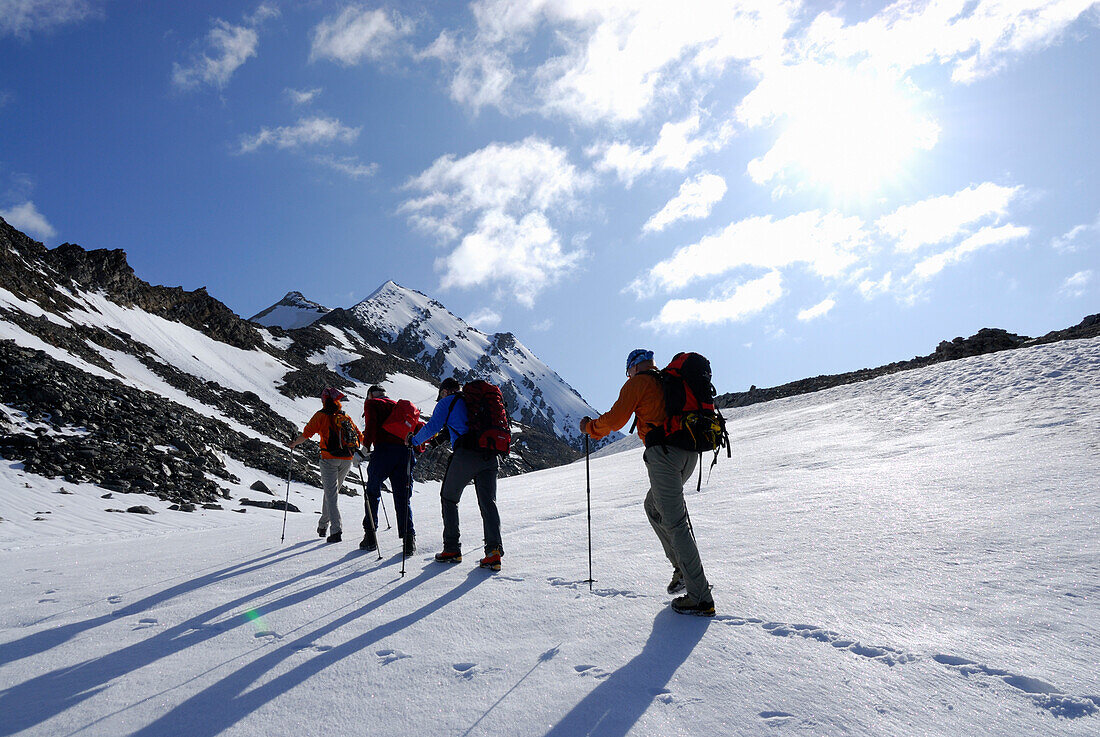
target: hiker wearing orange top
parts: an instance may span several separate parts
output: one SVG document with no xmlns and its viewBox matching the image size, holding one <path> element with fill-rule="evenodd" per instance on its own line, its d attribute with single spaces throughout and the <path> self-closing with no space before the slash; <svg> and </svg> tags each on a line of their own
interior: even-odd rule
<svg viewBox="0 0 1100 737">
<path fill-rule="evenodd" d="M 671 608 L 678 613 L 713 617 L 715 612 L 713 599 L 690 524 L 683 489 L 696 467 L 698 456 L 696 452 L 662 443 L 663 433 L 653 433 L 654 443 L 646 442 L 651 430 L 662 426 L 666 418 L 664 394 L 651 350 L 637 349 L 628 354 L 626 369 L 627 380 L 612 408 L 595 419 L 584 417 L 580 422 L 580 430 L 596 440 L 624 427 L 631 414 L 635 415 L 638 435 L 647 446 L 643 456 L 651 486 L 644 503 L 646 514 L 674 570 L 672 579 L 667 588 L 669 595 L 686 589 L 686 594 L 673 600 Z"/>
<path fill-rule="evenodd" d="M 341 401 L 347 397 L 335 388 L 327 387 L 322 394 L 323 408 L 315 413 L 298 437 L 286 444 L 292 449 L 305 442 L 315 435 L 320 435 L 320 473 L 324 490 L 322 510 L 317 529 L 319 537 L 325 537 L 328 531 L 327 542 L 333 543 L 342 541 L 342 524 L 338 504 L 338 496 L 352 464 L 352 455 L 362 442 L 362 434 L 342 409 Z M 341 428 L 347 428 L 348 432 L 343 432 Z"/>
</svg>

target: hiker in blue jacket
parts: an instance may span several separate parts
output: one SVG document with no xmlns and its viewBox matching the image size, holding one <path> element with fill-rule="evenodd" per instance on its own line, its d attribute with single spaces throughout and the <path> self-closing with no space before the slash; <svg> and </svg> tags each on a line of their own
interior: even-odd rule
<svg viewBox="0 0 1100 737">
<path fill-rule="evenodd" d="M 455 378 L 448 378 L 443 381 L 439 389 L 438 400 L 428 423 L 410 438 L 409 444 L 415 447 L 426 442 L 445 429 L 449 432 L 452 453 L 441 487 L 441 500 L 443 524 L 443 550 L 435 555 L 436 562 L 457 563 L 462 561 L 460 539 L 458 505 L 465 487 L 473 480 L 483 523 L 484 531 L 485 557 L 478 562 L 481 567 L 499 570 L 503 550 L 501 538 L 499 513 L 496 504 L 496 485 L 499 461 L 496 453 L 478 448 L 470 440 L 468 432 L 467 407 L 461 392 L 461 386 Z"/>
</svg>

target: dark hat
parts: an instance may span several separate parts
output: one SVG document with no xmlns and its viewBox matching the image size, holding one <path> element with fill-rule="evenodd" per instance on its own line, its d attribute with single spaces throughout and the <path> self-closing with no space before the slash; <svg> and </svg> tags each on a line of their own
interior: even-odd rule
<svg viewBox="0 0 1100 737">
<path fill-rule="evenodd" d="M 384 387 L 376 384 L 371 386 L 368 391 L 368 397 L 378 393 L 385 395 L 386 391 Z"/>
<path fill-rule="evenodd" d="M 461 385 L 454 377 L 450 377 L 442 381 L 440 387 L 440 391 L 447 391 L 456 392 L 461 390 Z"/>
</svg>

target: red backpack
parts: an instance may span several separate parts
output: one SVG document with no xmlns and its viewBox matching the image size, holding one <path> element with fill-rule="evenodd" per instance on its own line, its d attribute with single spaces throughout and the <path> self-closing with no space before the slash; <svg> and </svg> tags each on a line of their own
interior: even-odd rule
<svg viewBox="0 0 1100 737">
<path fill-rule="evenodd" d="M 511 439 L 510 424 L 500 388 L 490 383 L 479 379 L 465 384 L 461 393 L 466 405 L 467 415 L 467 433 L 464 438 L 467 447 L 492 451 L 500 455 L 508 455 Z"/>
<path fill-rule="evenodd" d="M 680 352 L 663 370 L 653 372 L 663 390 L 665 402 L 666 419 L 662 426 L 655 427 L 646 436 L 646 445 L 670 445 L 698 452 L 715 451 L 715 461 L 718 453 L 724 446 L 730 456 L 729 438 L 723 416 L 715 409 L 714 400 L 716 392 L 711 381 L 711 368 L 709 360 L 700 354 L 691 352 Z"/>
<path fill-rule="evenodd" d="M 424 423 L 420 423 L 420 410 L 407 399 L 400 399 L 395 402 L 388 416 L 381 426 L 381 430 L 404 440 Z"/>
</svg>

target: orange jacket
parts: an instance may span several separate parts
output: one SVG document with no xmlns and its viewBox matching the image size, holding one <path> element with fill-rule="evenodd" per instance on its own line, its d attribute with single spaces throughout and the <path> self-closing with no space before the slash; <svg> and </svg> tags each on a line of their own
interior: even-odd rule
<svg viewBox="0 0 1100 737">
<path fill-rule="evenodd" d="M 344 456 L 334 456 L 324 449 L 328 446 L 329 431 L 334 428 L 333 416 L 323 411 L 317 411 L 306 426 L 302 433 L 305 437 L 312 437 L 320 434 L 321 458 L 326 459 L 338 458 L 344 460 L 351 458 L 351 454 Z M 362 435 L 356 426 L 356 433 L 361 445 L 363 441 Z M 354 422 L 351 424 L 355 427 Z"/>
<path fill-rule="evenodd" d="M 590 421 L 587 427 L 588 434 L 596 440 L 624 427 L 631 415 L 636 414 L 638 435 L 643 441 L 653 425 L 659 426 L 663 424 L 666 418 L 663 392 L 657 378 L 648 373 L 639 373 L 627 380 L 620 391 L 619 397 L 609 411 Z"/>
</svg>

